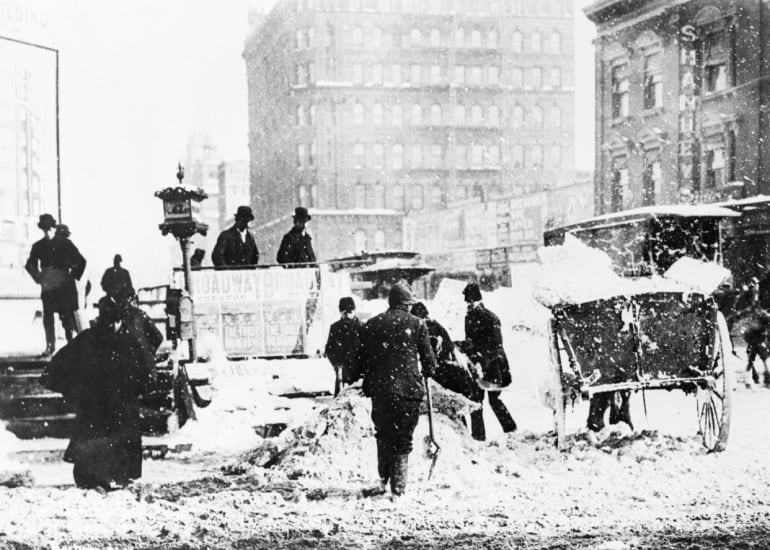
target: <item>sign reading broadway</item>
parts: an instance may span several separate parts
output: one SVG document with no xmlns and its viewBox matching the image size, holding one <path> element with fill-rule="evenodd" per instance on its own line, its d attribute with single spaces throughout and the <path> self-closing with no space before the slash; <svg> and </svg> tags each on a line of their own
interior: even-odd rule
<svg viewBox="0 0 770 550">
<path fill-rule="evenodd" d="M 265 269 L 233 270 L 204 269 L 191 272 L 197 336 L 212 335 L 220 342 L 227 356 L 260 356 L 305 355 L 314 353 L 337 314 L 335 305 L 340 296 L 350 294 L 349 276 L 344 273 L 331 273 L 325 267 L 315 268 L 289 269 L 274 267 Z M 182 274 L 177 271 L 175 283 L 181 288 L 183 280 Z"/>
</svg>

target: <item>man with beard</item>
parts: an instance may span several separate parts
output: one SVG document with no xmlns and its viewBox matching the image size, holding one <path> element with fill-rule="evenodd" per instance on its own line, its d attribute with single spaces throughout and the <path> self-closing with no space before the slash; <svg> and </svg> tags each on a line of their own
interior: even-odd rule
<svg viewBox="0 0 770 550">
<path fill-rule="evenodd" d="M 393 496 L 401 496 L 406 489 L 408 470 L 408 457 L 412 449 L 412 437 L 418 421 L 420 405 L 425 393 L 423 376 L 430 377 L 437 365 L 430 343 L 427 327 L 423 321 L 410 314 L 409 307 L 414 301 L 409 285 L 402 281 L 392 287 L 389 294 L 389 310 L 372 318 L 365 324 L 361 333 L 361 344 L 357 362 L 358 371 L 363 377 L 363 393 L 372 400 L 372 415 L 377 443 L 379 486 L 364 493 L 368 495 L 384 494 L 389 480 Z"/>
<path fill-rule="evenodd" d="M 470 282 L 463 290 L 464 300 L 468 304 L 465 320 L 465 331 L 466 337 L 463 348 L 471 361 L 480 365 L 483 372 L 483 377 L 480 382 L 487 390 L 489 404 L 505 433 L 517 430 L 517 425 L 499 396 L 501 388 L 508 386 L 511 382 L 510 369 L 503 345 L 500 319 L 484 306 L 479 285 Z M 483 410 L 471 411 L 471 432 L 474 439 L 481 441 L 486 439 Z"/>
<path fill-rule="evenodd" d="M 76 416 L 73 433 L 63 460 L 74 464 L 73 473 L 75 484 L 82 489 L 101 488 L 107 490 L 116 485 L 125 486 L 130 480 L 140 478 L 142 469 L 142 447 L 139 408 L 139 398 L 149 384 L 150 372 L 137 340 L 122 330 L 119 307 L 109 298 L 105 297 L 98 302 L 99 314 L 95 327 L 84 331 L 53 357 L 42 382 L 49 389 L 62 393 L 66 401 L 73 405 Z"/>
</svg>

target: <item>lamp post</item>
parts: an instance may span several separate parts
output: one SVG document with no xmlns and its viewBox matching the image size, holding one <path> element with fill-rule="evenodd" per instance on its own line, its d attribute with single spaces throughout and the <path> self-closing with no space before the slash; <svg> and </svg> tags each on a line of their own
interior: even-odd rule
<svg viewBox="0 0 770 550">
<path fill-rule="evenodd" d="M 205 236 L 208 230 L 208 225 L 201 222 L 200 202 L 209 196 L 201 188 L 193 188 L 183 185 L 184 170 L 180 162 L 177 173 L 178 185 L 157 191 L 154 195 L 163 201 L 164 213 L 164 222 L 158 226 L 164 236 L 170 233 L 179 241 L 182 253 L 184 278 L 184 287 L 189 296 L 193 296 L 190 259 L 190 238 L 197 233 Z M 191 310 L 190 332 L 188 340 L 189 348 L 189 359 L 192 363 L 197 359 L 194 318 Z"/>
</svg>

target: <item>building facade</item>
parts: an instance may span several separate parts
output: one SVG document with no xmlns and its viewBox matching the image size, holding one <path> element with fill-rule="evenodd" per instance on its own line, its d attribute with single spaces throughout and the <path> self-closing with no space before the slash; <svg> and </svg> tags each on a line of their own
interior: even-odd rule
<svg viewBox="0 0 770 550">
<path fill-rule="evenodd" d="M 242 160 L 224 161 L 219 164 L 217 173 L 219 185 L 219 228 L 225 229 L 234 223 L 234 215 L 240 205 L 251 205 L 251 196 L 249 174 L 249 160 Z"/>
<path fill-rule="evenodd" d="M 767 166 L 770 160 L 767 103 L 769 96 L 768 82 L 768 3 L 760 0 L 598 0 L 584 10 L 597 27 L 595 46 L 596 112 L 595 211 L 600 214 L 644 205 L 683 202 L 710 202 L 731 198 L 746 197 L 770 191 Z"/>
<path fill-rule="evenodd" d="M 329 214 L 313 218 L 312 231 L 326 234 L 321 260 L 360 251 L 359 247 L 403 248 L 402 216 L 415 212 L 434 212 L 436 217 L 449 216 L 456 206 L 507 199 L 547 187 L 560 187 L 573 183 L 573 13 L 570 0 L 432 0 L 281 0 L 247 39 L 244 53 L 248 78 L 251 179 L 257 231 L 265 231 L 300 204 Z"/>
</svg>

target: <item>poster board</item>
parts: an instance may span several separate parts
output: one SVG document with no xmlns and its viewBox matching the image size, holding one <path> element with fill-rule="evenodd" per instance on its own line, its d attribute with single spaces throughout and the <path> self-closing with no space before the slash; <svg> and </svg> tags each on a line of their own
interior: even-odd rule
<svg viewBox="0 0 770 550">
<path fill-rule="evenodd" d="M 337 303 L 340 297 L 350 295 L 350 278 L 346 272 L 332 273 L 325 265 L 315 268 L 286 269 L 278 266 L 262 269 L 225 270 L 205 269 L 193 271 L 191 277 L 197 337 L 211 335 L 222 344 L 225 354 L 230 357 L 257 357 L 313 355 L 322 350 L 329 325 L 338 318 Z M 176 271 L 173 284 L 178 288 L 183 287 L 183 272 Z"/>
</svg>

